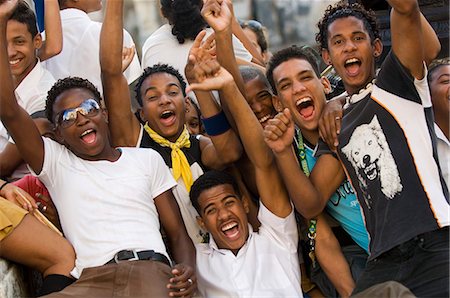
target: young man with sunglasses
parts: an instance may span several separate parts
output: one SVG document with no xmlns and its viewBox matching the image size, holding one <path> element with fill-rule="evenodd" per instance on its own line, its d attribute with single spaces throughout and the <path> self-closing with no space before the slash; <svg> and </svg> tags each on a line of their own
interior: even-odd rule
<svg viewBox="0 0 450 298">
<path fill-rule="evenodd" d="M 77 256 L 75 269 L 70 273 L 78 280 L 62 292 L 63 296 L 94 296 L 98 297 L 123 296 L 143 297 L 154 296 L 191 296 L 195 290 L 195 255 L 193 246 L 187 234 L 171 190 L 175 183 L 161 157 L 154 150 L 129 148 L 114 148 L 110 142 L 106 111 L 100 108 L 101 99 L 98 90 L 88 81 L 78 78 L 68 78 L 58 81 L 48 93 L 46 111 L 48 119 L 55 124 L 55 132 L 62 144 L 41 137 L 31 117 L 16 103 L 5 43 L 5 36 L 7 20 L 17 4 L 17 0 L 7 0 L 0 3 L 0 79 L 2 83 L 0 94 L 0 118 L 8 129 L 25 161 L 48 189 L 58 210 L 65 235 L 74 248 Z M 160 232 L 160 225 L 165 229 L 175 265 L 171 269 L 171 263 Z"/>
<path fill-rule="evenodd" d="M 344 109 L 338 145 L 334 154 L 328 147 L 319 145 L 319 156 L 316 168 L 321 170 L 317 182 L 324 186 L 340 184 L 346 173 L 357 195 L 370 238 L 370 254 L 366 269 L 357 282 L 353 295 L 375 284 L 391 280 L 397 281 L 409 288 L 417 297 L 449 297 L 449 244 L 450 206 L 448 200 L 448 193 L 437 164 L 431 107 L 424 63 L 440 49 L 435 34 L 421 14 L 416 0 L 388 0 L 392 7 L 391 20 L 392 51 L 387 56 L 377 76 L 375 70 L 375 58 L 381 55 L 382 45 L 379 37 L 374 14 L 368 12 L 360 4 L 347 4 L 342 1 L 328 8 L 319 24 L 320 31 L 316 39 L 321 43 L 323 59 L 328 63 L 332 64 L 342 79 L 348 95 Z M 289 151 L 284 149 L 286 142 L 292 138 L 294 129 L 290 114 L 285 112 L 265 128 L 266 137 L 285 173 L 289 173 L 290 160 Z M 291 194 L 297 195 L 313 214 L 320 206 L 321 195 L 305 175 L 284 175 L 286 184 Z"/>
</svg>

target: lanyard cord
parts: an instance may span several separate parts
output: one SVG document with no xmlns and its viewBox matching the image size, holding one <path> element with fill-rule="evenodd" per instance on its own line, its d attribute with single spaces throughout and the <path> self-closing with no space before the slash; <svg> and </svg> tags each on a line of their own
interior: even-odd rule
<svg viewBox="0 0 450 298">
<path fill-rule="evenodd" d="M 310 175 L 310 171 L 308 167 L 306 156 L 306 152 L 304 143 L 302 135 L 300 129 L 296 129 L 297 138 L 296 141 L 298 155 L 300 159 L 301 168 L 306 176 L 309 177 Z M 310 250 L 309 254 L 308 254 L 312 262 L 313 267 L 316 267 L 315 245 L 317 219 L 314 218 L 309 220 L 308 234 Z"/>
</svg>

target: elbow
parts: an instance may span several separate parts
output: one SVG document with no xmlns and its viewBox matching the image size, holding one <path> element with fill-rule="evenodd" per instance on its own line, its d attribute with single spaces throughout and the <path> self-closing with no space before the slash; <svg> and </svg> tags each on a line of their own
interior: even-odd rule
<svg viewBox="0 0 450 298">
<path fill-rule="evenodd" d="M 57 44 L 59 45 L 56 45 L 52 47 L 48 47 L 47 49 L 48 53 L 48 58 L 53 57 L 61 53 L 62 49 L 62 44 Z"/>
</svg>

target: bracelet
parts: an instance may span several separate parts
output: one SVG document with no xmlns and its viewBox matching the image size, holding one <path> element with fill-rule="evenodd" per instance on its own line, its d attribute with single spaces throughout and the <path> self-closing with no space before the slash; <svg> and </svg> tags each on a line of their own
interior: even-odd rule
<svg viewBox="0 0 450 298">
<path fill-rule="evenodd" d="M 4 181 L 4 182 L 0 187 L 0 191 L 8 184 L 10 183 L 8 181 Z"/>
<path fill-rule="evenodd" d="M 230 129 L 231 127 L 223 111 L 221 111 L 221 112 L 215 115 L 208 118 L 201 118 L 206 132 L 209 136 L 216 136 L 224 133 Z"/>
</svg>

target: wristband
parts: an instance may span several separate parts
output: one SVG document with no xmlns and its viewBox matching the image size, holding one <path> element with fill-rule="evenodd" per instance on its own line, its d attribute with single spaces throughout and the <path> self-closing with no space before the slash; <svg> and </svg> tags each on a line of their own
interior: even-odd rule
<svg viewBox="0 0 450 298">
<path fill-rule="evenodd" d="M 4 182 L 0 187 L 0 191 L 8 184 L 10 183 L 6 181 L 4 181 Z"/>
<path fill-rule="evenodd" d="M 221 112 L 215 115 L 208 118 L 201 118 L 206 132 L 209 136 L 216 136 L 224 133 L 230 129 L 231 127 L 223 111 L 221 111 Z"/>
</svg>

